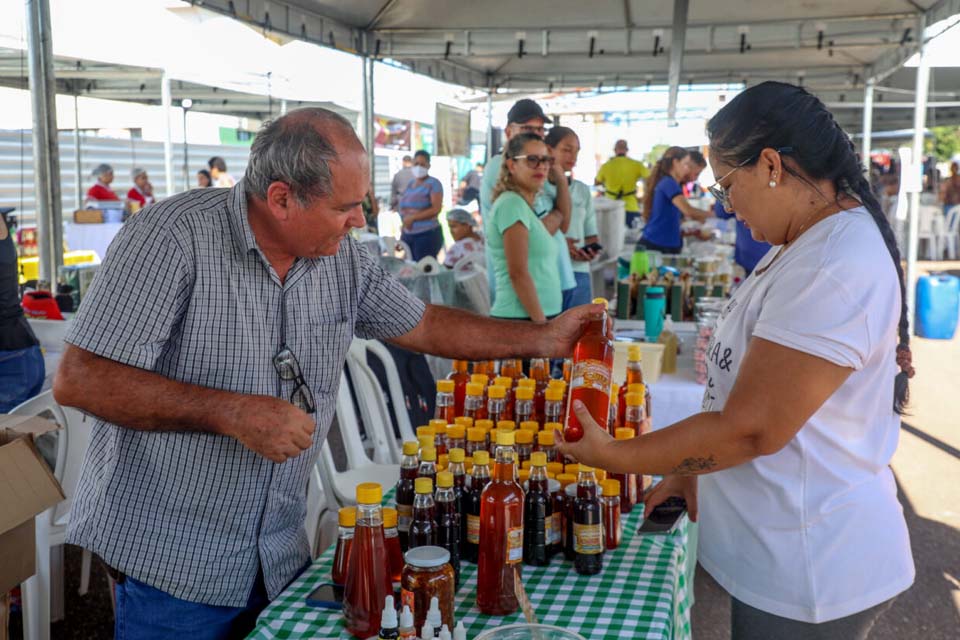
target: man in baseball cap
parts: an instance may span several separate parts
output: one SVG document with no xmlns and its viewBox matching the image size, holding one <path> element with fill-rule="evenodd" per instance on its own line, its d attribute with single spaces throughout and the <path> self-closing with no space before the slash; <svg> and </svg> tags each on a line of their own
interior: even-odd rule
<svg viewBox="0 0 960 640">
<path fill-rule="evenodd" d="M 534 100 L 526 98 L 518 101 L 512 106 L 508 113 L 508 123 L 503 132 L 506 140 L 519 133 L 530 133 L 543 137 L 546 133 L 545 125 L 553 123 L 545 114 L 541 107 Z M 498 179 L 502 162 L 502 155 L 498 152 L 493 155 L 485 166 L 483 179 L 480 190 L 480 206 L 482 215 L 489 210 L 492 203 L 492 193 Z"/>
</svg>

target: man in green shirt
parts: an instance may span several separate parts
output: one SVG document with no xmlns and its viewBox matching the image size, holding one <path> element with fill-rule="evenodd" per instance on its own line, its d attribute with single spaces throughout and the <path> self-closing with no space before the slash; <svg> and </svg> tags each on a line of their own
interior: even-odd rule
<svg viewBox="0 0 960 640">
<path fill-rule="evenodd" d="M 638 220 L 640 215 L 637 193 L 637 182 L 649 176 L 649 171 L 644 164 L 627 156 L 628 150 L 627 140 L 620 140 L 616 141 L 614 149 L 616 155 L 602 165 L 595 178 L 595 184 L 603 186 L 606 197 L 615 200 L 623 200 L 626 213 L 626 224 L 628 228 L 632 226 L 634 220 Z"/>
</svg>

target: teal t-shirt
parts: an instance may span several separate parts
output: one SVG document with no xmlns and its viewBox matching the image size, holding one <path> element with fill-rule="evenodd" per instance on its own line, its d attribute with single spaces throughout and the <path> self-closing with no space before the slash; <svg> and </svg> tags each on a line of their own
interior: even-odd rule
<svg viewBox="0 0 960 640">
<path fill-rule="evenodd" d="M 588 237 L 598 235 L 596 216 L 592 191 L 589 186 L 579 180 L 572 180 L 570 184 L 570 192 L 572 204 L 571 221 L 566 237 L 575 240 L 578 247 L 582 247 L 584 239 Z M 571 259 L 573 272 L 590 273 L 590 262 L 576 261 Z"/>
<path fill-rule="evenodd" d="M 553 237 L 557 247 L 558 268 L 560 276 L 562 290 L 568 290 L 576 287 L 576 283 L 572 261 L 570 257 L 564 233 L 558 229 Z M 534 202 L 534 208 L 539 218 L 545 216 L 554 209 L 557 195 L 557 187 L 547 180 L 538 194 Z"/>
<path fill-rule="evenodd" d="M 559 314 L 562 309 L 562 292 L 560 279 L 557 269 L 557 245 L 528 203 L 518 193 L 506 191 L 493 202 L 485 221 L 486 245 L 491 257 L 489 267 L 495 276 L 497 296 L 490 312 L 492 316 L 504 318 L 529 318 L 529 314 L 520 302 L 512 285 L 504 252 L 503 235 L 506 230 L 518 222 L 526 227 L 529 235 L 528 258 L 528 270 L 534 283 L 543 313 L 548 317 Z"/>
</svg>

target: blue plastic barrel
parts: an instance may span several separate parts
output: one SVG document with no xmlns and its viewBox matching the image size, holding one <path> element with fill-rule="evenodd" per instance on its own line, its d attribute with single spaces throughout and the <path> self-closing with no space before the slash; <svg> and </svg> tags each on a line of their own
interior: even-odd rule
<svg viewBox="0 0 960 640">
<path fill-rule="evenodd" d="M 916 329 L 917 335 L 924 338 L 950 340 L 955 334 L 960 314 L 960 278 L 945 274 L 935 274 L 927 276 L 923 276 L 918 279 L 916 293 Z"/>
</svg>

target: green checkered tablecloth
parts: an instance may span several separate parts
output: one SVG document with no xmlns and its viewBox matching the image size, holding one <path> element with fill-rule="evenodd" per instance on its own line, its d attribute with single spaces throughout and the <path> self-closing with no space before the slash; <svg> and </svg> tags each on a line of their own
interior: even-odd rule
<svg viewBox="0 0 960 640">
<path fill-rule="evenodd" d="M 692 598 L 687 585 L 687 539 L 689 523 L 686 516 L 677 531 L 667 536 L 640 536 L 635 533 L 642 520 L 642 508 L 636 508 L 623 519 L 623 541 L 617 550 L 605 553 L 603 572 L 591 577 L 576 575 L 572 563 L 557 555 L 548 567 L 523 567 L 523 581 L 540 623 L 560 626 L 577 632 L 590 640 L 622 638 L 687 639 L 691 636 L 689 615 Z M 341 613 L 307 606 L 305 599 L 317 586 L 329 581 L 333 559 L 332 547 L 323 554 L 262 613 L 250 638 L 263 639 L 309 638 L 315 639 L 351 638 L 344 626 Z M 503 618 L 483 615 L 476 607 L 476 564 L 462 563 L 461 586 L 456 596 L 456 619 L 464 621 L 470 639 L 485 631 L 502 625 L 524 621 L 521 611 Z M 388 494 L 385 504 L 392 502 L 392 494 Z"/>
</svg>

